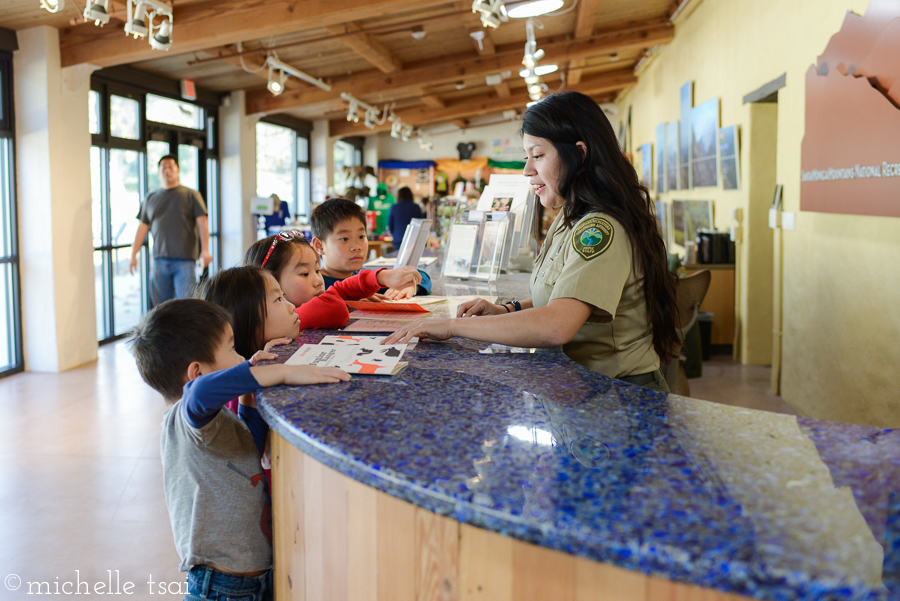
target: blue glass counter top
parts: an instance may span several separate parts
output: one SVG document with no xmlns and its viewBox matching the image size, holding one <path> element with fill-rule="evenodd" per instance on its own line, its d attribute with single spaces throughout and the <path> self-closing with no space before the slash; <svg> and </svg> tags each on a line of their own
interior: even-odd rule
<svg viewBox="0 0 900 601">
<path fill-rule="evenodd" d="M 271 388 L 259 393 L 261 411 L 276 431 L 301 451 L 352 478 L 436 513 L 545 547 L 669 579 L 765 599 L 900 599 L 900 431 L 808 419 L 738 408 L 656 392 L 601 376 L 572 362 L 557 348 L 529 354 L 479 355 L 488 344 L 455 338 L 446 342 L 421 342 L 404 356 L 410 365 L 394 377 L 354 376 L 350 382 L 320 386 Z M 302 332 L 301 342 L 316 342 L 329 332 Z M 297 346 L 276 348 L 285 360 Z"/>
</svg>

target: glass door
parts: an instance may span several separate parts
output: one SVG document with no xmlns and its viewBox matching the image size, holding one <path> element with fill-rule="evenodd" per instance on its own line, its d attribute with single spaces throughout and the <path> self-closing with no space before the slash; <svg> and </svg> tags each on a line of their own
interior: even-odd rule
<svg viewBox="0 0 900 601">
<path fill-rule="evenodd" d="M 91 147 L 95 284 L 98 340 L 103 341 L 123 335 L 136 325 L 146 308 L 145 289 L 147 279 L 143 260 L 139 261 L 139 271 L 133 275 L 129 272 L 131 248 L 139 223 L 136 217 L 140 209 L 144 155 L 135 150 Z"/>
</svg>

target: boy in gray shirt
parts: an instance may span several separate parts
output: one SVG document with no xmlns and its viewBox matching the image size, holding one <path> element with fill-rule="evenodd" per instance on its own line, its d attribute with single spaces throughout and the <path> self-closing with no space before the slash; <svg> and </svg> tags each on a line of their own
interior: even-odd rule
<svg viewBox="0 0 900 601">
<path fill-rule="evenodd" d="M 273 359 L 277 356 L 260 351 L 249 362 L 234 351 L 234 339 L 230 313 L 217 305 L 198 299 L 181 299 L 164 302 L 147 314 L 131 335 L 131 348 L 143 379 L 173 405 L 164 413 L 161 443 L 165 494 L 181 569 L 188 572 L 186 600 L 200 598 L 215 600 L 244 595 L 258 601 L 273 599 L 272 576 L 271 518 L 266 477 L 259 462 L 269 428 L 258 413 L 251 395 L 242 398 L 238 416 L 222 407 L 230 400 L 263 387 L 281 384 L 298 385 L 346 381 L 350 376 L 340 369 L 281 365 L 254 365 L 259 359 Z"/>
</svg>

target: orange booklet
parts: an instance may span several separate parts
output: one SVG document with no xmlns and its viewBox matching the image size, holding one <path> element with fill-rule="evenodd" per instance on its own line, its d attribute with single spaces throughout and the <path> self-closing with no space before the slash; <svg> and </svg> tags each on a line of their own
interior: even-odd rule
<svg viewBox="0 0 900 601">
<path fill-rule="evenodd" d="M 392 303 L 364 301 L 345 301 L 346 305 L 355 309 L 377 312 L 408 312 L 427 313 L 431 312 L 415 303 Z"/>
</svg>

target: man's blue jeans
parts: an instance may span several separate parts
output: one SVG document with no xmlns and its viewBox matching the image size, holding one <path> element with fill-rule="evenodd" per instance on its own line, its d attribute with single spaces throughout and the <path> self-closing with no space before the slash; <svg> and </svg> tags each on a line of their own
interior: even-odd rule
<svg viewBox="0 0 900 601">
<path fill-rule="evenodd" d="M 270 601 L 274 600 L 274 595 L 271 569 L 256 577 L 242 576 L 225 573 L 207 566 L 195 566 L 190 571 L 187 578 L 188 594 L 184 597 L 184 601 Z"/>
<path fill-rule="evenodd" d="M 163 302 L 175 298 L 185 298 L 190 295 L 195 284 L 195 276 L 194 269 L 195 261 L 191 259 L 174 259 L 162 257 L 155 257 L 151 263 L 151 298 L 154 307 Z"/>
</svg>

